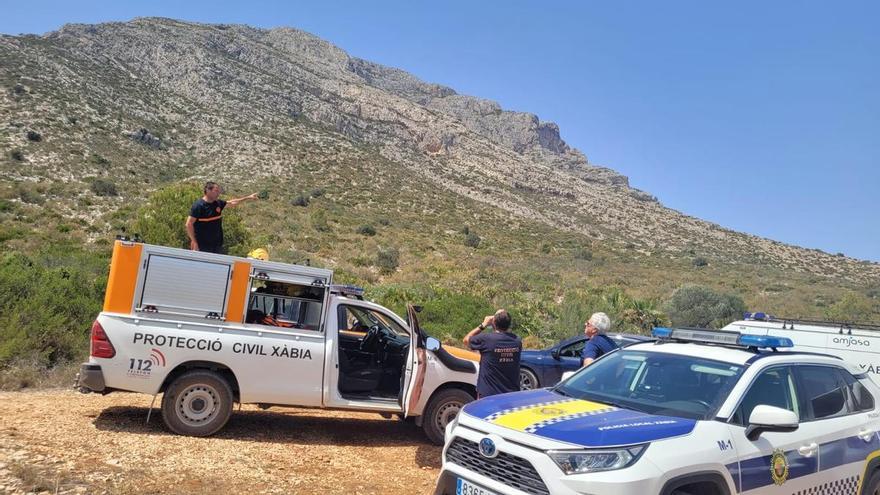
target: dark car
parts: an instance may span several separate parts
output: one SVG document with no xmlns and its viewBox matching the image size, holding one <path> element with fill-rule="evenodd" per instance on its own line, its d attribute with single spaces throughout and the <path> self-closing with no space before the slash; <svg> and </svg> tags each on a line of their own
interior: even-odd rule
<svg viewBox="0 0 880 495">
<path fill-rule="evenodd" d="M 584 334 L 566 339 L 547 349 L 541 350 L 525 350 L 521 352 L 520 375 L 520 390 L 527 390 L 556 385 L 566 371 L 577 371 L 581 366 L 581 353 L 588 339 Z M 632 334 L 608 334 L 621 348 L 640 342 L 653 340 L 649 337 Z"/>
</svg>

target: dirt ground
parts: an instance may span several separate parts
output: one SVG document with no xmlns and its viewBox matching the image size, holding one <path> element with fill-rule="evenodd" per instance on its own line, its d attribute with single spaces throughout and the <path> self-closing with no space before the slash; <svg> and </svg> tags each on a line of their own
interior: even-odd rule
<svg viewBox="0 0 880 495">
<path fill-rule="evenodd" d="M 135 394 L 84 395 L 71 390 L 45 390 L 35 392 L 0 392 L 0 493 L 141 493 L 145 494 L 184 493 L 397 494 L 430 493 L 439 473 L 441 448 L 430 445 L 416 425 L 374 414 L 274 407 L 266 411 L 247 405 L 235 412 L 226 427 L 211 438 L 192 438 L 173 435 L 164 428 L 157 403 L 149 423 L 146 419 L 151 397 Z"/>
</svg>

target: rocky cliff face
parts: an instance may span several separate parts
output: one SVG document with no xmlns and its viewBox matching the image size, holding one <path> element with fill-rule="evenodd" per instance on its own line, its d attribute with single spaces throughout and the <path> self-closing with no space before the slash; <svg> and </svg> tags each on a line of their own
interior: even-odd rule
<svg viewBox="0 0 880 495">
<path fill-rule="evenodd" d="M 2 119 L 34 126 L 67 125 L 70 143 L 90 143 L 98 133 L 120 150 L 130 150 L 131 161 L 141 160 L 133 146 L 147 138 L 166 159 L 202 163 L 196 173 L 242 178 L 290 174 L 291 146 L 307 147 L 317 164 L 362 146 L 373 147 L 387 159 L 406 166 L 416 180 L 434 183 L 439 194 L 461 195 L 502 208 L 512 216 L 536 220 L 556 228 L 587 234 L 608 244 L 673 258 L 693 249 L 725 262 L 756 264 L 857 280 L 880 278 L 880 266 L 733 232 L 663 207 L 652 195 L 629 187 L 627 178 L 612 170 L 589 163 L 584 155 L 561 140 L 558 126 L 528 113 L 506 111 L 493 101 L 458 94 L 451 88 L 422 81 L 406 72 L 353 57 L 329 43 L 304 32 L 287 28 L 266 30 L 237 25 L 207 25 L 146 17 L 123 23 L 66 26 L 44 36 L 0 37 L 0 79 L 5 88 L 0 104 Z M 51 177 L 76 180 L 89 171 L 60 151 L 35 157 Z M 6 164 L 0 170 L 4 179 L 31 180 L 39 171 Z M 63 119 L 75 110 L 102 130 L 85 130 Z M 19 130 L 8 127 L 0 136 L 4 148 L 13 149 L 21 139 Z M 40 86 L 40 91 L 28 93 L 29 84 Z"/>
</svg>

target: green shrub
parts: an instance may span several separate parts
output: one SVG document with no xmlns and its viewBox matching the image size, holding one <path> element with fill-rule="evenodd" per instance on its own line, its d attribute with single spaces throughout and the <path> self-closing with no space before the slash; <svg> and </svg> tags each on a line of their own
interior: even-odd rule
<svg viewBox="0 0 880 495">
<path fill-rule="evenodd" d="M 25 157 L 25 156 L 22 150 L 18 149 L 15 149 L 9 152 L 10 159 L 11 158 L 16 161 L 20 162 L 24 161 Z"/>
<path fill-rule="evenodd" d="M 18 190 L 19 199 L 24 203 L 33 204 L 43 204 L 45 200 L 43 196 L 37 191 L 33 188 L 26 186 L 20 186 Z"/>
<path fill-rule="evenodd" d="M 880 314 L 880 304 L 871 300 L 865 295 L 851 292 L 847 292 L 842 298 L 825 309 L 824 316 L 828 319 L 840 322 L 875 322 Z"/>
<path fill-rule="evenodd" d="M 418 315 L 420 326 L 430 335 L 445 341 L 452 341 L 456 345 L 461 346 L 461 339 L 469 331 L 478 325 L 486 315 L 492 314 L 495 310 L 491 302 L 486 297 L 473 294 L 456 292 L 440 287 L 388 285 L 381 285 L 368 288 L 366 298 L 384 306 L 406 319 L 406 304 L 420 305 L 424 309 Z"/>
<path fill-rule="evenodd" d="M 473 232 L 469 231 L 466 235 L 464 240 L 464 244 L 469 247 L 476 248 L 480 245 L 481 241 L 480 236 Z"/>
<path fill-rule="evenodd" d="M 44 366 L 81 358 L 87 353 L 88 335 L 91 323 L 100 310 L 107 276 L 108 252 L 90 252 L 77 247 L 55 245 L 35 254 L 9 253 L 0 258 L 0 367 L 13 360 L 34 359 Z"/>
<path fill-rule="evenodd" d="M 29 141 L 38 142 L 42 141 L 42 135 L 38 132 L 32 130 L 28 130 L 26 134 L 26 137 Z"/>
<path fill-rule="evenodd" d="M 317 198 L 321 197 L 325 194 L 325 190 L 321 188 L 315 188 L 317 189 L 313 189 L 310 193 L 310 197 L 313 198 Z"/>
<path fill-rule="evenodd" d="M 309 198 L 303 195 L 304 194 L 300 194 L 297 196 L 292 200 L 291 201 L 291 205 L 301 207 L 307 207 L 309 204 Z"/>
<path fill-rule="evenodd" d="M 740 317 L 746 309 L 744 302 L 738 295 L 718 293 L 707 287 L 696 285 L 685 285 L 675 290 L 666 306 L 670 318 L 673 325 L 694 327 L 719 328 Z"/>
<path fill-rule="evenodd" d="M 399 265 L 399 250 L 395 247 L 380 247 L 377 252 L 377 259 L 376 264 L 383 274 L 389 274 L 395 272 Z"/>
<path fill-rule="evenodd" d="M 570 291 L 564 295 L 548 333 L 550 340 L 557 340 L 583 332 L 584 324 L 594 312 L 605 312 L 612 320 L 612 332 L 648 334 L 653 327 L 665 324 L 669 319 L 659 307 L 659 303 L 654 300 L 633 298 L 617 287 Z"/>
<path fill-rule="evenodd" d="M 108 159 L 98 154 L 92 153 L 89 158 L 89 163 L 91 163 L 97 165 L 107 165 L 111 162 Z"/>
<path fill-rule="evenodd" d="M 148 243 L 180 248 L 189 248 L 190 242 L 185 229 L 185 223 L 193 203 L 202 196 L 202 185 L 194 183 L 176 183 L 158 190 L 149 197 L 144 205 L 137 211 L 135 220 L 128 231 L 133 234 L 137 233 Z M 243 256 L 252 248 L 250 236 L 241 218 L 234 209 L 226 209 L 223 214 L 224 247 L 229 254 Z"/>
<path fill-rule="evenodd" d="M 574 250 L 573 257 L 577 259 L 589 261 L 593 259 L 593 255 L 592 251 L 588 249 L 583 247 L 579 247 Z"/>
<path fill-rule="evenodd" d="M 96 179 L 91 182 L 90 188 L 96 195 L 101 196 L 117 196 L 118 192 L 115 183 L 102 179 Z"/>
<path fill-rule="evenodd" d="M 325 210 L 318 210 L 310 213 L 310 222 L 312 226 L 316 231 L 321 232 L 329 232 L 332 230 L 327 217 Z"/>
<path fill-rule="evenodd" d="M 366 236 L 372 236 L 376 235 L 376 231 L 374 227 L 370 225 L 362 225 L 357 229 L 357 233 Z"/>
<path fill-rule="evenodd" d="M 703 257 L 699 256 L 695 257 L 692 261 L 693 266 L 698 268 L 706 266 L 709 264 L 707 259 Z"/>
</svg>

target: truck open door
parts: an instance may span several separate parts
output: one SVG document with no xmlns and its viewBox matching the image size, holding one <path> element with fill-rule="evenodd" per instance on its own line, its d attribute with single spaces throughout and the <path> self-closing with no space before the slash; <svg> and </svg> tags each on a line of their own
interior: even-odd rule
<svg viewBox="0 0 880 495">
<path fill-rule="evenodd" d="M 416 307 L 408 303 L 407 308 L 407 321 L 411 340 L 406 369 L 406 375 L 404 379 L 404 387 L 400 396 L 401 404 L 405 417 L 409 417 L 419 401 L 424 383 L 427 360 L 424 335 L 419 326 Z"/>
</svg>

